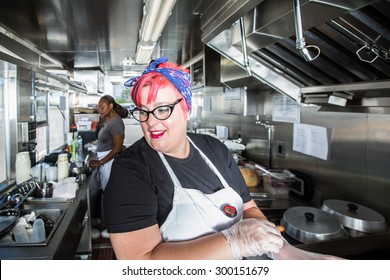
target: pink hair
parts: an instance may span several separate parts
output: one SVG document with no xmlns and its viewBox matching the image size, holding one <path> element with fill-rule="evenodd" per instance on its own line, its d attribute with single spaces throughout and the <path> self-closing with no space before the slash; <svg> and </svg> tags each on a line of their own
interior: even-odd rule
<svg viewBox="0 0 390 280">
<path fill-rule="evenodd" d="M 167 79 L 162 75 L 156 72 L 152 72 L 141 76 L 136 82 L 133 88 L 131 94 L 131 98 L 138 107 L 140 104 L 140 97 L 139 93 L 144 86 L 150 86 L 150 90 L 148 94 L 147 105 L 156 100 L 157 94 L 160 89 L 164 88 L 168 88 L 173 90 L 178 98 L 184 98 L 177 88 Z M 171 62 L 167 62 L 159 65 L 159 68 L 165 68 L 163 67 L 169 68 L 180 69 L 178 70 L 189 72 L 188 70 L 182 67 Z M 180 102 L 180 107 L 181 105 L 183 111 L 186 113 L 188 112 L 188 107 L 187 102 Z"/>
</svg>

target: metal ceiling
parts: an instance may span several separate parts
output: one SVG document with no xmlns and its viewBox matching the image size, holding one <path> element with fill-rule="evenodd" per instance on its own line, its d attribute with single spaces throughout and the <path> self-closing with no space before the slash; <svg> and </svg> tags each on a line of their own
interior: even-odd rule
<svg viewBox="0 0 390 280">
<path fill-rule="evenodd" d="M 177 0 L 152 56 L 168 55 L 171 60 L 189 65 L 190 61 L 197 57 L 203 62 L 204 57 L 198 55 L 204 51 L 204 43 L 221 54 L 221 69 L 228 60 L 245 73 L 243 39 L 245 40 L 251 74 L 259 83 L 264 84 L 303 103 L 341 106 L 329 103 L 329 98 L 345 100 L 347 106 L 390 106 L 390 0 L 301 0 L 303 35 L 308 45 L 319 46 L 321 53 L 315 60 L 308 62 L 300 54 L 296 47 L 293 0 Z M 123 62 L 134 58 L 140 30 L 144 4 L 144 0 L 14 0 L 3 2 L 0 11 L 0 44 L 29 62 L 45 69 L 60 68 L 75 70 L 97 69 L 109 75 L 122 75 L 123 70 L 141 71 L 146 65 L 125 66 Z M 240 82 L 235 86 L 242 86 L 252 81 L 239 74 Z M 245 37 L 241 32 L 244 23 Z M 205 61 L 204 67 L 211 63 Z"/>
<path fill-rule="evenodd" d="M 62 67 L 66 69 L 97 69 L 109 75 L 121 74 L 121 70 L 144 69 L 144 65 L 133 65 L 129 67 L 122 62 L 134 60 L 142 20 L 144 0 L 35 0 L 13 0 L 11 1 L 3 1 L 0 11 L 0 44 L 31 63 L 46 69 Z M 157 57 L 161 54 L 168 55 L 171 60 L 181 63 L 189 59 L 195 54 L 202 51 L 202 44 L 200 40 L 199 15 L 194 13 L 201 0 L 177 0 L 175 6 L 156 47 L 153 54 Z M 56 65 L 50 58 L 60 61 L 62 65 Z"/>
</svg>

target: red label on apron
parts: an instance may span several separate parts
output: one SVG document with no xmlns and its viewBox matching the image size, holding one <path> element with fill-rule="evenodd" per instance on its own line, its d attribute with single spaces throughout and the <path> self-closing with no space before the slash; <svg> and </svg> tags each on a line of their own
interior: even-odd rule
<svg viewBox="0 0 390 280">
<path fill-rule="evenodd" d="M 237 215 L 237 210 L 234 206 L 230 205 L 226 205 L 222 207 L 224 208 L 222 209 L 226 216 L 233 218 Z"/>
</svg>

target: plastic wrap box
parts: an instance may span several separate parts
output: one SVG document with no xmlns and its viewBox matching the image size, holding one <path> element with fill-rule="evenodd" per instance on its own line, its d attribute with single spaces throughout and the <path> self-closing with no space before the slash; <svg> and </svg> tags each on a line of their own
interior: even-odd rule
<svg viewBox="0 0 390 280">
<path fill-rule="evenodd" d="M 289 171 L 285 169 L 286 170 L 274 170 L 269 173 L 267 173 L 263 174 L 263 181 L 264 189 L 271 197 L 276 198 L 288 198 L 291 184 L 294 182 L 295 175 Z"/>
</svg>

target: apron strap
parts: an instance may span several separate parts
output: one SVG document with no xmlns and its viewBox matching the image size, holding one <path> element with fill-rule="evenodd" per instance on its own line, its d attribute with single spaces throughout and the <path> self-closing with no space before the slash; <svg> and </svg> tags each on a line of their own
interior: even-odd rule
<svg viewBox="0 0 390 280">
<path fill-rule="evenodd" d="M 159 152 L 158 153 L 171 178 L 174 184 L 175 189 L 176 188 L 178 187 L 182 188 L 182 186 L 180 182 L 174 172 L 169 164 L 166 159 L 163 153 Z"/>
<path fill-rule="evenodd" d="M 230 188 L 230 187 L 226 181 L 218 170 L 208 157 L 199 149 L 191 139 L 187 136 L 188 139 L 193 146 L 198 150 L 200 154 L 207 164 L 211 169 L 218 177 L 222 184 L 224 188 Z"/>
</svg>

